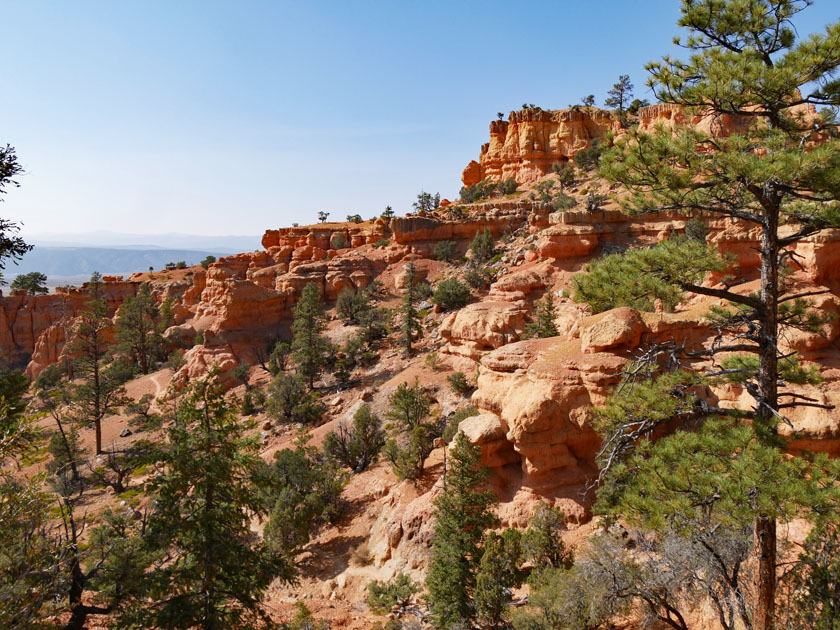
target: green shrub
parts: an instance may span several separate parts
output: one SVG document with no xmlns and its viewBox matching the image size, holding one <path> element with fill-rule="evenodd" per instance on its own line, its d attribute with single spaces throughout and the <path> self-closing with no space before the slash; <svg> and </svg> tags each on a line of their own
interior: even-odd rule
<svg viewBox="0 0 840 630">
<path fill-rule="evenodd" d="M 355 214 L 351 215 L 347 215 L 346 219 L 348 223 L 349 222 L 355 223 L 357 224 L 363 222 L 363 220 L 360 214 Z"/>
<path fill-rule="evenodd" d="M 364 404 L 355 412 L 351 427 L 341 422 L 336 431 L 329 433 L 324 440 L 323 449 L 325 456 L 341 465 L 349 468 L 355 473 L 359 473 L 365 470 L 376 461 L 385 442 L 385 438 L 379 418 L 374 414 L 369 405 Z"/>
<path fill-rule="evenodd" d="M 432 301 L 445 311 L 456 310 L 462 308 L 468 303 L 470 296 L 470 290 L 467 286 L 455 278 L 448 278 L 438 283 L 432 296 Z"/>
<path fill-rule="evenodd" d="M 323 461 L 318 450 L 306 445 L 306 438 L 302 438 L 295 449 L 284 449 L 275 453 L 273 462 L 265 467 L 263 474 L 265 478 L 264 502 L 272 507 L 265 529 L 264 538 L 274 552 L 284 557 L 294 557 L 309 540 L 311 534 L 319 525 L 335 521 L 342 513 L 341 492 L 347 481 L 347 475 L 339 470 L 330 461 Z"/>
<path fill-rule="evenodd" d="M 185 269 L 187 265 L 185 261 L 178 261 L 175 266 L 176 269 Z"/>
<path fill-rule="evenodd" d="M 384 449 L 384 454 L 391 464 L 394 472 L 400 479 L 414 479 L 423 471 L 425 461 L 433 449 L 436 427 L 432 424 L 426 421 L 431 409 L 431 401 L 425 390 L 415 379 L 414 385 L 410 386 L 406 383 L 400 384 L 395 392 L 389 397 L 390 407 L 387 413 L 389 437 Z"/>
<path fill-rule="evenodd" d="M 441 261 L 450 261 L 455 257 L 456 251 L 456 243 L 453 241 L 439 241 L 434 248 L 434 253 L 437 259 Z"/>
<path fill-rule="evenodd" d="M 457 371 L 447 377 L 447 381 L 454 392 L 462 395 L 466 395 L 474 389 L 474 387 L 463 372 Z"/>
<path fill-rule="evenodd" d="M 565 515 L 561 509 L 551 507 L 542 501 L 537 508 L 522 539 L 523 555 L 536 567 L 559 567 L 570 568 L 574 562 L 572 552 L 567 549 L 562 541 L 561 534 L 566 528 Z"/>
<path fill-rule="evenodd" d="M 493 183 L 491 179 L 487 178 L 469 187 L 462 187 L 460 191 L 460 200 L 466 203 L 472 203 L 482 199 L 490 197 L 496 190 L 496 184 Z"/>
<path fill-rule="evenodd" d="M 442 439 L 447 445 L 454 438 L 458 430 L 460 423 L 467 418 L 475 416 L 479 414 L 478 410 L 473 405 L 467 405 L 454 412 L 449 418 L 442 434 Z"/>
<path fill-rule="evenodd" d="M 546 179 L 535 184 L 534 189 L 537 195 L 539 201 L 547 203 L 551 201 L 553 197 L 553 192 L 555 184 L 555 181 L 550 179 Z"/>
<path fill-rule="evenodd" d="M 438 371 L 441 366 L 441 360 L 440 355 L 436 352 L 431 352 L 425 356 L 425 363 L 428 368 L 434 372 Z"/>
<path fill-rule="evenodd" d="M 557 316 L 553 295 L 550 288 L 541 300 L 536 303 L 536 307 L 534 313 L 534 321 L 530 323 L 526 326 L 526 330 L 529 336 L 539 338 L 556 337 L 559 333 L 554 322 Z"/>
<path fill-rule="evenodd" d="M 329 624 L 324 620 L 317 620 L 307 606 L 299 600 L 296 604 L 296 610 L 292 620 L 287 624 L 281 626 L 282 630 L 329 630 Z"/>
<path fill-rule="evenodd" d="M 212 255 L 207 255 L 200 263 L 202 267 L 202 268 L 206 269 L 210 266 L 209 265 L 215 262 L 216 262 L 216 257 Z"/>
<path fill-rule="evenodd" d="M 313 423 L 320 419 L 324 411 L 323 405 L 319 402 L 317 394 L 307 391 L 306 384 L 300 374 L 292 375 L 278 374 L 269 386 L 267 398 L 267 411 L 269 416 L 283 420 L 289 423 Z"/>
<path fill-rule="evenodd" d="M 338 250 L 343 249 L 350 247 L 350 244 L 343 232 L 335 232 L 331 238 L 330 244 L 332 249 Z"/>
<path fill-rule="evenodd" d="M 586 202 L 586 210 L 589 212 L 595 212 L 600 210 L 606 200 L 606 197 L 599 194 L 591 193 L 587 195 Z"/>
<path fill-rule="evenodd" d="M 446 211 L 448 216 L 450 220 L 457 221 L 463 219 L 466 215 L 464 209 L 460 206 L 454 205 L 450 205 Z"/>
<path fill-rule="evenodd" d="M 567 187 L 574 185 L 576 173 L 574 165 L 570 163 L 564 164 L 554 164 L 552 167 L 553 172 L 557 175 L 561 187 L 561 191 Z"/>
<path fill-rule="evenodd" d="M 347 287 L 341 291 L 336 302 L 336 311 L 345 323 L 352 324 L 358 324 L 362 314 L 369 306 L 369 298 L 364 291 L 360 291 Z"/>
<path fill-rule="evenodd" d="M 402 607 L 408 604 L 411 597 L 419 591 L 419 586 L 407 575 L 399 572 L 391 581 L 374 581 L 368 584 L 368 592 L 367 603 L 372 611 L 382 614 L 390 612 L 393 607 L 398 606 Z"/>
<path fill-rule="evenodd" d="M 245 385 L 247 390 L 249 385 L 250 373 L 250 364 L 243 362 L 237 365 L 231 372 L 232 377 L 237 381 Z"/>
<path fill-rule="evenodd" d="M 385 247 L 386 247 L 390 245 L 390 240 L 385 238 L 381 238 L 375 242 L 374 246 L 378 248 Z"/>
<path fill-rule="evenodd" d="M 251 393 L 249 391 L 244 394 L 240 404 L 240 415 L 245 416 L 249 416 L 254 414 L 256 410 Z"/>
<path fill-rule="evenodd" d="M 582 170 L 589 170 L 598 166 L 603 150 L 602 143 L 595 141 L 589 147 L 575 154 L 574 161 L 578 168 Z"/>
<path fill-rule="evenodd" d="M 493 272 L 485 267 L 477 267 L 467 271 L 464 278 L 468 285 L 474 289 L 483 289 L 490 285 L 494 278 Z"/>
<path fill-rule="evenodd" d="M 275 344 L 269 356 L 268 369 L 272 376 L 276 376 L 287 369 L 288 359 L 291 354 L 292 350 L 290 342 L 281 340 Z"/>
<path fill-rule="evenodd" d="M 497 192 L 502 195 L 506 195 L 515 193 L 518 189 L 518 185 L 514 177 L 509 177 L 498 184 L 496 188 Z"/>
<path fill-rule="evenodd" d="M 429 299 L 433 295 L 433 291 L 432 287 L 428 282 L 424 281 L 419 281 L 416 285 L 416 295 L 418 300 L 424 300 Z"/>
<path fill-rule="evenodd" d="M 512 598 L 513 589 L 519 587 L 524 579 L 524 573 L 520 570 L 521 556 L 521 533 L 517 530 L 509 528 L 498 534 L 490 531 L 485 537 L 482 556 L 476 573 L 475 588 L 473 596 L 477 619 L 483 628 L 499 628 L 507 619 Z"/>
<path fill-rule="evenodd" d="M 151 407 L 155 399 L 152 394 L 144 394 L 139 400 L 131 402 L 125 407 L 124 412 L 130 416 L 129 423 L 132 427 L 138 427 L 142 430 L 146 431 L 159 429 L 163 425 L 164 419 L 162 415 L 151 412 Z"/>
<path fill-rule="evenodd" d="M 577 201 L 572 197 L 563 193 L 561 193 L 553 198 L 551 202 L 552 209 L 556 211 L 563 211 L 572 209 L 577 205 Z"/>
<path fill-rule="evenodd" d="M 477 233 L 470 245 L 471 259 L 474 264 L 479 265 L 488 261 L 492 258 L 495 253 L 495 241 L 488 228 L 481 232 Z"/>
</svg>

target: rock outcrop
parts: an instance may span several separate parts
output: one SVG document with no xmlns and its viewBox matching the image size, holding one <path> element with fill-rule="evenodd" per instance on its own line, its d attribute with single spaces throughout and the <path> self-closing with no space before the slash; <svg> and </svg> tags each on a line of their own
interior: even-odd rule
<svg viewBox="0 0 840 630">
<path fill-rule="evenodd" d="M 464 432 L 481 444 L 485 461 L 495 473 L 493 479 L 512 504 L 524 499 L 520 496 L 548 498 L 562 507 L 570 521 L 582 522 L 587 518 L 591 498 L 587 497 L 586 484 L 596 472 L 595 457 L 601 440 L 589 424 L 591 406 L 601 403 L 618 381 L 627 359 L 610 353 L 582 354 L 578 339 L 553 338 L 524 341 L 504 346 L 484 356 L 477 388 L 471 401 L 483 414 L 464 421 Z"/>
<path fill-rule="evenodd" d="M 31 360 L 34 366 L 26 372 L 34 377 L 42 367 L 56 360 L 61 353 L 65 339 L 63 330 L 90 300 L 86 284 L 81 287 L 59 287 L 54 294 L 34 296 L 18 294 L 0 298 L 0 347 L 5 361 L 12 365 L 25 366 Z M 103 297 L 108 314 L 112 316 L 126 297 L 136 295 L 137 283 L 115 278 L 103 283 Z"/>
<path fill-rule="evenodd" d="M 518 341 L 525 327 L 526 310 L 523 306 L 505 302 L 482 301 L 467 306 L 445 317 L 439 328 L 440 335 L 448 342 L 445 351 L 450 354 L 458 355 L 478 361 L 484 352 L 496 349 L 513 342 Z"/>
<path fill-rule="evenodd" d="M 490 122 L 490 142 L 482 145 L 479 161 L 473 161 L 463 170 L 462 181 L 466 187 L 488 178 L 496 182 L 512 177 L 520 184 L 533 182 L 551 171 L 552 166 L 557 163 L 562 164 L 573 158 L 576 153 L 589 147 L 593 142 L 603 140 L 608 131 L 619 129 L 618 119 L 610 112 L 596 108 L 574 108 L 558 110 L 543 110 L 536 107 L 511 112 L 507 120 L 498 120 Z"/>
</svg>

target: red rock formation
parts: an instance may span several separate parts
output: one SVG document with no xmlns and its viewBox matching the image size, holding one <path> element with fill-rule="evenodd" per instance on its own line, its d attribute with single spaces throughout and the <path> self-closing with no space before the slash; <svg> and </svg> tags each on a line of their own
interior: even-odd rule
<svg viewBox="0 0 840 630">
<path fill-rule="evenodd" d="M 81 287 L 59 288 L 55 294 L 39 296 L 15 295 L 0 298 L 0 348 L 6 361 L 13 365 L 25 364 L 32 358 L 36 364 L 28 373 L 35 376 L 38 370 L 60 354 L 61 347 L 52 347 L 48 339 L 38 346 L 39 338 L 53 326 L 48 336 L 59 345 L 63 344 L 63 334 L 57 331 L 62 325 L 58 322 L 69 322 L 82 310 L 89 299 L 86 284 Z M 109 315 L 113 314 L 126 297 L 135 295 L 137 284 L 128 281 L 115 280 L 103 283 L 103 295 Z"/>
<path fill-rule="evenodd" d="M 521 184 L 533 182 L 550 172 L 554 164 L 567 162 L 578 152 L 589 147 L 593 142 L 602 140 L 609 131 L 622 132 L 618 119 L 611 112 L 595 108 L 575 107 L 559 110 L 526 109 L 511 112 L 507 121 L 495 120 L 490 123 L 490 141 L 482 145 L 479 160 L 470 162 L 464 170 L 461 178 L 464 185 L 469 186 L 487 178 L 495 182 L 511 177 Z M 678 106 L 669 104 L 658 104 L 641 108 L 638 113 L 639 127 L 642 131 L 654 131 L 660 126 L 673 131 L 677 126 L 690 124 L 713 136 L 724 136 L 743 129 L 754 121 L 754 117 L 716 116 L 702 113 L 690 113 Z M 807 105 L 793 108 L 794 114 L 802 116 L 804 125 L 811 125 L 817 117 L 815 106 Z"/>
<path fill-rule="evenodd" d="M 566 162 L 578 152 L 590 146 L 594 141 L 603 139 L 609 130 L 618 130 L 620 124 L 610 112 L 595 108 L 573 108 L 560 110 L 527 109 L 511 112 L 507 121 L 491 121 L 490 126 L 490 142 L 482 146 L 479 162 L 472 161 L 462 173 L 462 181 L 467 187 L 487 177 L 496 182 L 512 177 L 519 183 L 533 182 L 550 172 L 553 164 Z"/>
</svg>

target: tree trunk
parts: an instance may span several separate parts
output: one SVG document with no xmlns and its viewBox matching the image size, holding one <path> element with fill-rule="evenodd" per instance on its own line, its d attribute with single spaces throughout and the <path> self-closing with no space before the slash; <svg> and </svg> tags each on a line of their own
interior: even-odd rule
<svg viewBox="0 0 840 630">
<path fill-rule="evenodd" d="M 775 626 L 776 559 L 776 520 L 765 517 L 759 517 L 755 523 L 755 539 L 756 553 L 758 557 L 758 567 L 756 595 L 756 601 L 753 626 L 754 630 L 774 630 Z"/>
<path fill-rule="evenodd" d="M 778 228 L 779 211 L 778 204 L 770 201 L 765 204 L 765 223 L 763 227 L 761 254 L 761 300 L 764 311 L 760 317 L 760 344 L 757 411 L 755 422 L 760 439 L 771 441 L 777 432 L 778 386 L 778 265 L 779 261 Z M 756 598 L 753 630 L 775 630 L 776 554 L 776 519 L 761 514 L 756 520 L 754 528 L 758 569 L 756 581 Z M 773 190 L 766 196 L 775 196 Z"/>
</svg>

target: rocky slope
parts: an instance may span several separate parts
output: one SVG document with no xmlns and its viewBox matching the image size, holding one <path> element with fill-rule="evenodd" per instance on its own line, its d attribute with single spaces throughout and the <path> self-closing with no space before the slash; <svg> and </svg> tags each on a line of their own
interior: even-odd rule
<svg viewBox="0 0 840 630">
<path fill-rule="evenodd" d="M 672 340 L 690 346 L 708 346 L 714 337 L 703 317 L 714 301 L 704 298 L 683 303 L 674 313 L 640 313 L 627 307 L 595 315 L 569 298 L 572 275 L 601 254 L 654 243 L 686 229 L 686 217 L 666 213 L 630 219 L 609 202 L 602 210 L 553 212 L 548 205 L 530 199 L 526 189 L 520 196 L 410 216 L 357 224 L 333 223 L 269 230 L 263 236 L 263 250 L 221 258 L 204 270 L 199 267 L 168 273 L 144 273 L 105 282 L 110 314 L 145 281 L 159 299 L 174 299 L 175 325 L 166 332 L 172 345 L 184 348 L 186 363 L 176 374 L 152 375 L 156 394 L 169 382 L 201 377 L 216 365 L 226 386 L 236 387 L 232 371 L 241 362 L 252 364 L 251 385 L 265 384 L 269 376 L 259 367 L 272 343 L 288 334 L 292 308 L 309 282 L 316 283 L 329 307 L 345 287 L 361 288 L 379 280 L 394 307 L 405 285 L 405 266 L 411 261 L 430 283 L 459 270 L 458 264 L 434 260 L 433 245 L 442 240 L 453 240 L 460 255 L 479 231 L 488 230 L 499 238 L 494 281 L 487 290 L 473 293 L 471 304 L 451 314 L 428 312 L 417 356 L 404 358 L 394 344 L 385 346 L 376 365 L 359 373 L 357 387 L 339 393 L 328 376 L 325 385 L 327 410 L 323 425 L 313 431 L 315 444 L 366 401 L 381 413 L 398 384 L 418 378 L 434 396 L 436 414 L 447 415 L 470 401 L 480 413 L 462 422 L 461 431 L 480 446 L 501 502 L 499 512 L 505 524 L 524 525 L 540 499 L 563 508 L 573 539 L 586 531 L 592 501 L 586 487 L 596 473 L 595 457 L 600 443 L 590 424 L 592 406 L 600 404 L 621 379 L 623 368 L 649 343 Z M 369 627 L 370 618 L 352 607 L 363 599 L 366 582 L 406 571 L 420 577 L 427 561 L 433 499 L 440 490 L 443 448 L 435 450 L 419 483 L 399 482 L 383 462 L 352 479 L 344 494 L 352 508 L 341 523 L 320 533 L 301 560 L 305 575 L 297 589 L 277 588 L 272 599 L 281 608 L 304 593 L 318 610 L 332 610 L 351 627 Z M 538 179 L 560 155 L 567 157 L 612 126 L 611 117 L 568 110 L 514 118 L 496 127 L 494 144 L 482 151 L 479 177 Z M 86 300 L 84 289 L 69 289 L 47 297 L 8 296 L 0 302 L 0 345 L 9 360 L 20 363 L 30 358 L 26 371 L 32 376 L 63 355 L 68 327 Z M 798 244 L 795 283 L 806 291 L 825 291 L 813 304 L 826 313 L 840 313 L 840 231 L 829 231 Z M 840 318 L 833 319 L 821 333 L 791 333 L 782 342 L 820 370 L 824 382 L 801 391 L 819 402 L 840 405 Z M 732 221 L 705 219 L 709 239 L 734 260 L 728 272 L 746 281 L 739 290 L 751 291 L 758 276 L 757 235 Z M 840 420 L 835 412 L 810 407 L 791 413 L 792 448 L 840 454 Z M 558 336 L 546 339 L 524 339 L 535 301 L 548 292 L 556 295 Z M 261 416 L 265 457 L 293 442 L 294 432 Z M 444 378 L 455 369 L 475 378 L 476 388 L 469 401 L 451 391 Z M 589 192 L 609 193 L 605 183 L 583 176 L 568 192 L 581 205 Z M 728 385 L 706 393 L 722 405 L 746 404 L 746 393 Z M 645 126 L 679 113 L 663 109 L 640 112 Z M 350 331 L 333 320 L 328 333 L 339 340 Z M 433 351 L 443 360 L 433 368 L 424 359 Z M 551 154 L 536 154 L 537 144 Z M 194 345 L 199 330 L 204 343 Z"/>
</svg>

